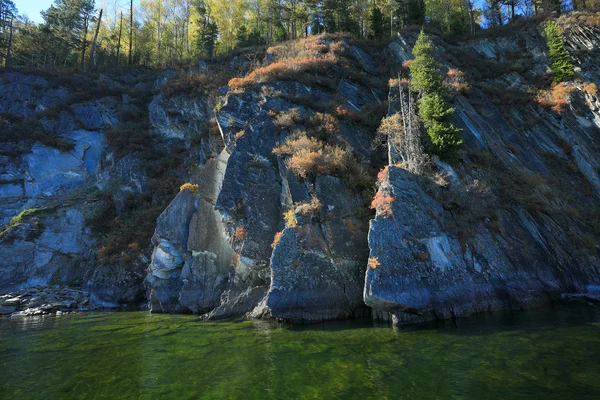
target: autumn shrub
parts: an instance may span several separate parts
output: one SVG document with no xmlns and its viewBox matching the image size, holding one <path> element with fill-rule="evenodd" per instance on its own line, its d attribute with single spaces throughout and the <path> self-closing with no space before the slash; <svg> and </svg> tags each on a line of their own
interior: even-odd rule
<svg viewBox="0 0 600 400">
<path fill-rule="evenodd" d="M 193 193 L 198 194 L 199 192 L 199 188 L 198 184 L 186 183 L 180 186 L 180 191 L 187 190 L 188 190 Z"/>
<path fill-rule="evenodd" d="M 370 257 L 368 260 L 368 267 L 373 270 L 378 268 L 381 265 L 377 257 Z"/>
<path fill-rule="evenodd" d="M 583 91 L 588 94 L 594 96 L 596 96 L 598 92 L 598 89 L 595 83 L 585 83 L 583 86 Z"/>
<path fill-rule="evenodd" d="M 310 116 L 304 123 L 307 131 L 307 135 L 323 140 L 328 141 L 335 140 L 339 132 L 338 121 L 334 116 L 328 113 L 317 112 Z"/>
<path fill-rule="evenodd" d="M 370 208 L 376 210 L 381 216 L 386 217 L 391 217 L 393 212 L 392 203 L 397 199 L 392 195 L 388 194 L 384 194 L 380 189 L 376 194 L 371 203 Z"/>
<path fill-rule="evenodd" d="M 358 113 L 344 106 L 340 105 L 338 105 L 335 110 L 334 112 L 336 116 L 340 119 L 348 120 L 353 121 L 359 121 L 360 117 Z"/>
<path fill-rule="evenodd" d="M 399 78 L 401 79 L 395 78 L 390 78 L 388 82 L 388 86 L 391 87 L 398 87 L 400 84 L 403 89 L 407 89 L 409 84 L 409 81 L 405 78 Z"/>
<path fill-rule="evenodd" d="M 292 108 L 292 109 L 282 112 L 277 115 L 274 120 L 275 125 L 281 129 L 285 130 L 289 130 L 297 124 L 302 121 L 302 116 L 297 108 Z"/>
<path fill-rule="evenodd" d="M 235 228 L 234 235 L 234 239 L 237 241 L 243 241 L 246 237 L 246 230 L 243 226 L 239 226 Z"/>
<path fill-rule="evenodd" d="M 281 232 L 277 232 L 274 237 L 273 242 L 272 240 L 271 247 L 274 248 L 280 241 L 282 237 L 283 233 L 281 230 Z"/>
<path fill-rule="evenodd" d="M 318 215 L 321 209 L 322 205 L 321 201 L 317 197 L 313 195 L 309 201 L 304 202 L 300 203 L 295 206 L 295 212 L 303 216 L 309 217 L 311 216 Z"/>
<path fill-rule="evenodd" d="M 388 176 L 389 166 L 385 166 L 384 168 L 380 170 L 377 176 L 377 182 L 380 183 L 381 183 L 388 180 Z"/>
<path fill-rule="evenodd" d="M 285 226 L 288 227 L 295 227 L 297 223 L 295 215 L 295 211 L 294 208 L 290 208 L 285 212 L 283 214 L 283 218 L 285 222 Z"/>
<path fill-rule="evenodd" d="M 227 84 L 228 81 L 231 75 L 227 73 L 227 69 L 219 68 L 220 69 L 213 68 L 209 71 L 204 73 L 181 73 L 168 83 L 160 88 L 160 92 L 166 97 L 170 97 L 181 94 L 194 95 L 201 95 L 209 93 Z"/>
<path fill-rule="evenodd" d="M 549 108 L 558 113 L 562 113 L 563 112 L 568 100 L 571 93 L 574 89 L 574 87 L 564 83 L 560 83 L 553 86 L 551 90 L 543 90 L 538 92 L 537 99 L 538 104 L 546 108 Z"/>
<path fill-rule="evenodd" d="M 448 71 L 447 72 L 443 82 L 444 85 L 448 91 L 452 96 L 460 95 L 464 95 L 469 93 L 471 88 L 467 81 L 466 76 L 464 72 L 458 69 L 453 68 Z"/>
<path fill-rule="evenodd" d="M 304 178 L 311 174 L 339 176 L 348 169 L 351 159 L 349 152 L 345 149 L 336 145 L 329 145 L 315 138 L 309 137 L 305 134 L 301 134 L 287 139 L 283 144 L 279 144 L 273 151 L 274 154 L 288 157 L 286 161 L 286 166 L 300 177 Z"/>
</svg>

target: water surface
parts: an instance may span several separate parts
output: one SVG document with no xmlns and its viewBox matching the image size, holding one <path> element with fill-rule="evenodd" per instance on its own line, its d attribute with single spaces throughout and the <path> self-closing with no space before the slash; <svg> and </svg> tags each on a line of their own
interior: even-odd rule
<svg viewBox="0 0 600 400">
<path fill-rule="evenodd" d="M 586 307 L 561 307 L 550 310 L 472 318 L 448 324 L 444 327 L 393 328 L 366 321 L 322 324 L 299 328 L 263 321 L 203 323 L 193 316 L 148 314 L 144 312 L 71 315 L 57 317 L 0 319 L 0 399 L 53 399 L 76 398 L 135 399 L 284 399 L 295 398 L 318 399 L 510 399 L 514 398 L 575 399 L 600 399 L 600 311 Z"/>
</svg>

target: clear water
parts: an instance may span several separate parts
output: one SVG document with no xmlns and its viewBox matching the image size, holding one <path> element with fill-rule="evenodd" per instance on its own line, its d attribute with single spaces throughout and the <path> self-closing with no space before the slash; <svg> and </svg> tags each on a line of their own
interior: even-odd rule
<svg viewBox="0 0 600 400">
<path fill-rule="evenodd" d="M 143 312 L 94 314 L 0 320 L 0 399 L 63 399 L 67 398 L 144 399 L 330 399 L 511 399 L 515 398 L 556 399 L 600 399 L 600 311 L 585 307 L 569 308 L 472 318 L 442 327 L 394 328 L 366 321 L 325 324 L 295 328 L 268 322 L 235 322 L 201 323 L 194 316 L 151 315 Z"/>
</svg>

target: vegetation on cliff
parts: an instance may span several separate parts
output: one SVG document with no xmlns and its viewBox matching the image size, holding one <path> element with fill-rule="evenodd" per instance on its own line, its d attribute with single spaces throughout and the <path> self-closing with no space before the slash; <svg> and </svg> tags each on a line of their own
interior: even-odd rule
<svg viewBox="0 0 600 400">
<path fill-rule="evenodd" d="M 460 130 L 452 121 L 454 114 L 454 109 L 448 106 L 445 97 L 441 74 L 441 66 L 435 57 L 435 48 L 433 42 L 422 30 L 413 49 L 415 59 L 410 65 L 412 89 L 420 93 L 420 98 L 418 102 L 419 114 L 428 134 L 431 144 L 431 152 L 441 156 L 453 156 L 463 143 L 460 137 Z"/>
<path fill-rule="evenodd" d="M 560 29 L 555 21 L 549 21 L 544 30 L 546 40 L 549 51 L 549 57 L 552 62 L 551 67 L 555 82 L 562 82 L 574 76 L 574 67 L 570 56 L 567 52 L 564 46 Z"/>
</svg>

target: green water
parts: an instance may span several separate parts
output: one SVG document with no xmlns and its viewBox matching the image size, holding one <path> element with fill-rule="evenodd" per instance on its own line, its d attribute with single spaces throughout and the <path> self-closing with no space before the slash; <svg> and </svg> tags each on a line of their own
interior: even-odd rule
<svg viewBox="0 0 600 400">
<path fill-rule="evenodd" d="M 576 399 L 600 399 L 600 312 L 586 307 L 569 308 L 472 318 L 441 327 L 395 328 L 366 321 L 325 324 L 295 328 L 268 322 L 234 322 L 202 323 L 192 316 L 151 315 L 145 312 L 125 313 L 105 313 L 38 318 L 0 319 L 0 399 L 61 399 L 66 398 L 145 399 L 283 399 L 296 398 L 319 399 L 509 399 L 513 398 Z"/>
</svg>

